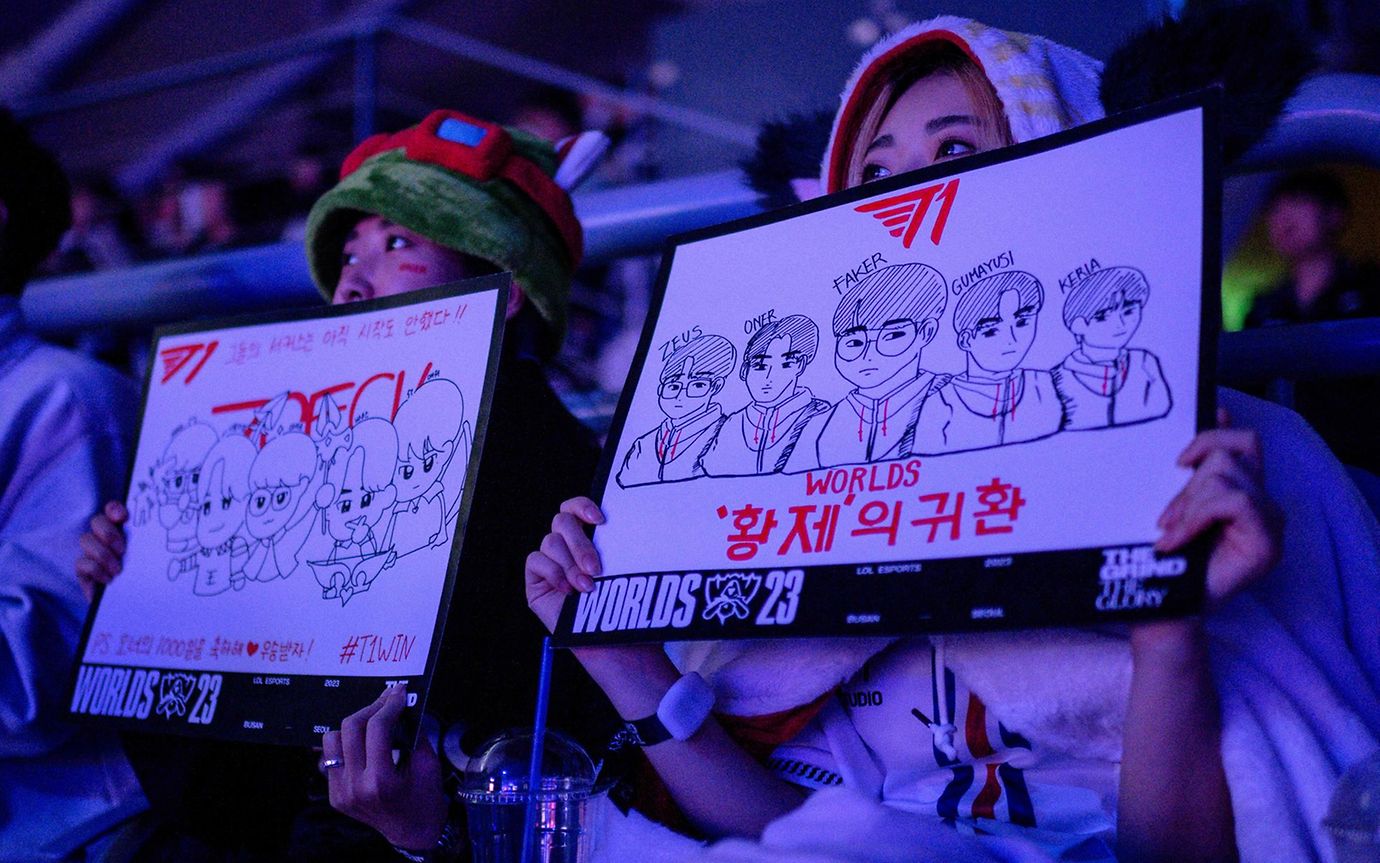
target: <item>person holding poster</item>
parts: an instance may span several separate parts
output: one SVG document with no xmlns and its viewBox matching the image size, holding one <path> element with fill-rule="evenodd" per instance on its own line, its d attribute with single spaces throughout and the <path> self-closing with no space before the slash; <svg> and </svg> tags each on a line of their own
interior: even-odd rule
<svg viewBox="0 0 1380 863">
<path fill-rule="evenodd" d="M 582 233 L 566 190 L 579 182 L 602 150 L 598 140 L 584 135 L 558 155 L 550 145 L 522 132 L 443 109 L 399 133 L 371 136 L 346 157 L 339 182 L 318 200 L 307 221 L 307 252 L 314 280 L 328 302 L 347 303 L 386 297 L 505 269 L 514 272 L 503 349 L 474 501 L 428 711 L 441 720 L 445 753 L 463 764 L 464 753 L 504 728 L 531 722 L 543 631 L 526 610 L 516 578 L 528 549 L 540 540 L 559 501 L 588 488 L 599 453 L 590 432 L 566 411 L 546 382 L 541 363 L 553 354 L 563 334 L 569 282 L 582 253 Z M 302 775 L 316 756 L 271 775 L 266 766 L 292 760 L 274 748 L 246 758 L 248 747 L 201 747 L 181 777 L 164 777 L 173 829 L 219 845 L 243 846 L 245 820 L 258 819 L 252 842 L 276 855 L 326 860 L 365 839 L 315 815 L 287 856 L 287 821 L 303 808 Z M 424 850 L 439 841 L 447 818 L 441 762 L 425 738 L 396 771 L 349 757 L 398 724 L 405 702 L 400 689 L 344 721 L 322 741 L 331 804 L 405 849 Z M 344 514 L 332 531 L 338 556 L 357 554 L 387 532 L 430 539 L 454 525 L 452 487 L 439 494 L 433 478 L 468 447 L 468 430 L 412 415 L 427 402 L 446 402 L 445 382 L 435 378 L 418 387 L 394 418 L 406 440 L 394 441 L 388 477 L 374 477 L 369 459 L 341 460 L 347 480 L 356 474 L 399 501 L 361 521 Z M 617 724 L 604 696 L 568 657 L 557 657 L 565 687 L 553 700 L 552 724 L 572 733 L 592 750 L 606 740 Z M 118 571 L 125 507 L 113 502 L 92 520 L 88 554 L 78 565 L 78 576 L 89 585 L 107 583 Z M 368 585 L 368 574 L 323 583 L 343 601 Z M 253 801 L 250 813 L 225 808 L 241 798 Z M 176 743 L 163 737 L 146 748 L 171 749 Z M 157 750 L 149 755 L 166 769 L 171 758 Z"/>
<path fill-rule="evenodd" d="M 814 833 L 816 846 L 853 856 L 856 841 L 885 847 L 887 859 L 912 859 L 923 850 L 941 860 L 985 853 L 950 836 L 981 834 L 994 855 L 1019 856 L 1005 836 L 1035 843 L 1049 858 L 1099 860 L 1226 860 L 1237 855 L 1217 705 L 1202 622 L 1190 618 L 1137 625 L 1128 637 L 1076 631 L 902 640 L 880 651 L 876 642 L 792 642 L 788 648 L 739 644 L 577 648 L 577 655 L 630 723 L 676 709 L 672 695 L 688 688 L 683 673 L 704 669 L 727 713 L 746 702 L 795 735 L 762 765 L 728 733 L 739 726 L 760 752 L 762 727 L 695 713 L 700 725 L 644 749 L 684 815 L 707 835 L 758 837 L 767 825 L 802 805 L 805 790 L 838 785 L 923 817 L 903 822 L 917 835 L 882 835 L 844 820 L 848 813 L 882 819 L 837 797 L 804 808 L 827 820 L 782 819 L 772 847 L 789 849 L 800 832 Z M 1096 61 L 1039 37 L 1009 33 L 950 16 L 908 27 L 871 48 L 846 87 L 823 164 L 822 186 L 827 193 L 948 159 L 1039 137 L 1101 116 Z M 1270 570 L 1282 553 L 1278 509 L 1265 490 L 1259 439 L 1254 432 L 1229 428 L 1199 433 L 1178 459 L 1194 474 L 1163 513 L 1157 551 L 1170 552 L 1197 538 L 1211 544 L 1207 581 L 1208 607 L 1217 609 Z M 550 629 L 570 592 L 592 590 L 602 565 L 585 528 L 604 520 L 593 500 L 567 500 L 526 570 L 529 606 Z M 865 322 L 853 353 L 870 356 L 890 321 Z M 788 686 L 797 695 L 795 719 L 783 720 L 775 693 Z M 998 317 L 1019 319 L 1022 293 L 1015 290 L 1016 304 L 997 298 Z M 1248 400 L 1223 399 L 1255 418 L 1268 415 Z M 1020 680 L 1000 686 L 1008 663 L 1027 670 Z M 835 698 L 832 689 L 850 672 L 862 672 Z M 995 720 L 1000 715 L 1021 717 L 1015 724 Z M 925 322 L 909 315 L 902 326 Z"/>
</svg>

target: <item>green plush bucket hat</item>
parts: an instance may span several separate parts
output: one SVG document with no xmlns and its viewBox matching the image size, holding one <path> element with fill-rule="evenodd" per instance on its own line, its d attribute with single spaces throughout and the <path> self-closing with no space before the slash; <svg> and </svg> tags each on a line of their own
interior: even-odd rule
<svg viewBox="0 0 1380 863">
<path fill-rule="evenodd" d="M 311 275 L 319 290 L 329 301 L 341 274 L 341 254 L 347 235 L 363 214 L 380 216 L 443 245 L 512 272 L 536 311 L 547 321 L 559 341 L 564 332 L 571 277 L 583 253 L 583 236 L 568 193 L 553 180 L 559 161 L 556 151 L 547 143 L 520 130 L 504 128 L 454 111 L 436 111 L 418 125 L 393 134 L 376 135 L 363 141 L 343 162 L 340 181 L 316 202 L 307 219 L 306 243 Z"/>
</svg>

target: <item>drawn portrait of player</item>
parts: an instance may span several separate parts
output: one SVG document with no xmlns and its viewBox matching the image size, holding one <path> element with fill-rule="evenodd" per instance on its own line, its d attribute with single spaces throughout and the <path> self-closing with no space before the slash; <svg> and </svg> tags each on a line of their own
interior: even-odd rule
<svg viewBox="0 0 1380 863">
<path fill-rule="evenodd" d="M 658 404 L 666 419 L 655 429 L 637 438 L 629 449 L 616 476 L 621 487 L 688 479 L 704 474 L 700 461 L 724 418 L 722 407 L 716 400 L 735 364 L 736 350 L 722 335 L 699 335 L 675 350 L 665 361 L 659 378 Z"/>
<path fill-rule="evenodd" d="M 903 458 L 911 456 L 920 410 L 936 386 L 936 376 L 921 367 L 922 351 L 935 337 L 946 302 L 947 286 L 941 274 L 925 264 L 911 263 L 887 266 L 864 278 L 840 299 L 833 318 L 835 367 L 855 388 L 830 411 L 811 419 L 787 465 L 790 471 Z"/>
<path fill-rule="evenodd" d="M 444 545 L 450 540 L 460 505 L 470 448 L 471 434 L 469 423 L 464 419 L 464 400 L 460 389 L 450 380 L 433 379 L 420 386 L 399 408 L 392 422 L 398 436 L 398 455 L 393 480 L 397 497 L 384 542 L 402 556 L 419 549 Z"/>
<path fill-rule="evenodd" d="M 1066 407 L 1069 430 L 1097 429 L 1147 421 L 1168 415 L 1173 401 L 1157 356 L 1147 350 L 1127 347 L 1140 324 L 1151 289 L 1142 271 L 1128 266 L 1115 266 L 1097 270 L 1066 292 L 1062 319 L 1079 344 L 1052 372 L 1054 383 Z"/>
<path fill-rule="evenodd" d="M 300 553 L 312 530 L 316 490 L 322 482 L 315 441 L 301 432 L 290 432 L 269 438 L 255 458 L 250 470 L 250 494 L 246 518 L 246 531 L 251 543 L 251 557 L 245 572 L 251 580 L 267 581 L 290 576 L 301 562 Z"/>
<path fill-rule="evenodd" d="M 714 476 L 750 475 L 782 471 L 809 420 L 831 408 L 828 402 L 815 398 L 809 389 L 800 383 L 801 374 L 815 358 L 819 339 L 818 327 L 814 321 L 802 315 L 793 315 L 762 325 L 749 340 L 737 373 L 753 399 L 745 407 L 728 415 L 701 461 L 705 475 Z"/>
<path fill-rule="evenodd" d="M 1044 302 L 1043 287 L 1036 277 L 1023 271 L 1005 271 L 979 280 L 966 290 L 955 303 L 953 317 L 958 347 L 966 353 L 966 369 L 948 380 L 925 403 L 918 423 L 914 451 L 921 455 L 978 449 L 1039 439 L 1059 432 L 1064 421 L 1064 411 L 1049 371 L 1021 367 L 1036 337 L 1038 318 Z"/>
<path fill-rule="evenodd" d="M 251 548 L 243 535 L 250 489 L 249 473 L 256 453 L 254 445 L 241 434 L 232 434 L 217 441 L 207 455 L 200 474 L 196 535 L 199 548 L 193 559 L 195 568 L 193 593 L 203 596 L 217 595 L 231 588 L 242 589 L 246 581 L 245 569 Z"/>
<path fill-rule="evenodd" d="M 326 482 L 317 493 L 317 505 L 322 511 L 325 528 L 335 543 L 325 561 L 309 561 L 325 599 L 339 599 L 343 605 L 356 594 L 368 590 L 379 573 L 393 562 L 395 556 L 390 548 L 382 545 L 377 530 L 396 502 L 396 489 L 393 483 L 398 451 L 397 434 L 390 423 L 377 417 L 358 421 L 349 431 L 348 442 L 337 450 L 327 470 Z"/>
<path fill-rule="evenodd" d="M 197 550 L 196 527 L 200 473 L 207 454 L 216 443 L 217 433 L 207 424 L 194 419 L 175 429 L 161 456 L 152 468 L 152 482 L 159 524 L 167 531 L 166 548 L 171 554 L 184 558 Z M 174 577 L 183 568 L 179 559 L 170 563 L 169 578 Z"/>
</svg>

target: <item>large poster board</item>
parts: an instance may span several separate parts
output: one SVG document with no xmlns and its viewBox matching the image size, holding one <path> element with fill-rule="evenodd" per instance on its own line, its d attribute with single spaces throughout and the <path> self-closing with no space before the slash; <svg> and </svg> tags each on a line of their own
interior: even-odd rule
<svg viewBox="0 0 1380 863">
<path fill-rule="evenodd" d="M 70 709 L 77 716 L 145 730 L 289 744 L 309 744 L 396 681 L 408 683 L 410 707 L 424 705 L 452 587 L 496 374 L 509 281 L 506 274 L 367 303 L 166 328 L 157 332 L 127 499 L 131 517 L 123 573 L 97 598 L 82 642 Z"/>
<path fill-rule="evenodd" d="M 593 533 L 605 569 L 594 590 L 567 601 L 558 630 L 563 644 L 790 635 L 854 635 L 1067 624 L 1188 613 L 1200 603 L 1203 573 L 1200 553 L 1157 555 L 1157 518 L 1188 477 L 1174 460 L 1196 431 L 1212 421 L 1219 204 L 1214 105 L 1206 93 L 1033 142 L 870 184 L 795 208 L 677 238 L 666 254 L 653 309 L 610 439 L 596 493 L 608 520 Z"/>
</svg>

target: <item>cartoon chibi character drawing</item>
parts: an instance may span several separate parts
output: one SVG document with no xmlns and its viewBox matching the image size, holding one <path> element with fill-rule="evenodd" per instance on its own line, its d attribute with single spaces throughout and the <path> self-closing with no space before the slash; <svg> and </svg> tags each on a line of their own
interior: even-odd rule
<svg viewBox="0 0 1380 863">
<path fill-rule="evenodd" d="M 251 489 L 246 518 L 246 531 L 251 540 L 252 554 L 245 571 L 249 578 L 260 581 L 269 581 L 290 576 L 300 563 L 300 552 L 312 529 L 316 489 L 321 483 L 316 444 L 310 437 L 299 432 L 290 432 L 269 438 L 257 454 L 251 467 L 249 477 Z"/>
<path fill-rule="evenodd" d="M 217 441 L 217 433 L 207 424 L 194 419 L 174 430 L 162 454 L 152 467 L 153 492 L 156 500 L 158 521 L 166 531 L 166 548 L 175 558 L 169 562 L 168 577 L 173 580 L 190 565 L 189 557 L 198 547 L 196 533 L 200 474 L 205 458 Z"/>
<path fill-rule="evenodd" d="M 335 543 L 325 561 L 309 561 L 325 599 L 340 599 L 343 606 L 354 594 L 368 590 L 380 572 L 392 564 L 396 557 L 391 548 L 382 545 L 376 529 L 391 511 L 396 498 L 393 476 L 397 460 L 397 434 L 390 423 L 377 417 L 358 421 L 349 431 L 347 443 L 336 450 L 327 470 L 326 482 L 317 492 L 317 507 L 322 510 L 323 525 Z"/>
<path fill-rule="evenodd" d="M 800 376 L 816 355 L 819 337 L 818 328 L 814 321 L 802 315 L 793 315 L 767 323 L 758 329 L 748 341 L 738 372 L 753 401 L 728 416 L 700 461 L 706 474 L 712 476 L 748 475 L 778 472 L 783 469 L 810 419 L 831 409 L 829 403 L 816 397 L 799 382 Z"/>
<path fill-rule="evenodd" d="M 724 419 L 722 408 L 715 398 L 722 390 L 728 374 L 734 369 L 736 350 L 725 337 L 710 334 L 697 336 L 671 353 L 664 363 L 659 380 L 658 403 L 666 418 L 659 427 L 637 438 L 629 448 L 616 477 L 621 487 L 688 479 L 704 474 L 700 460 Z"/>
<path fill-rule="evenodd" d="M 1095 271 L 1069 290 L 1064 300 L 1063 319 L 1079 346 L 1052 370 L 1053 381 L 1066 406 L 1069 430 L 1097 429 L 1158 419 L 1169 413 L 1173 400 L 1157 356 L 1147 350 L 1126 347 L 1138 329 L 1151 289 L 1142 271 L 1128 266 L 1114 266 Z"/>
<path fill-rule="evenodd" d="M 242 435 L 236 434 L 219 439 L 207 455 L 201 472 L 198 490 L 199 505 L 196 530 L 199 549 L 193 558 L 195 570 L 193 593 L 203 596 L 217 595 L 231 588 L 242 589 L 246 580 L 245 567 L 249 557 L 249 544 L 243 535 L 249 492 L 249 472 L 256 453 L 254 445 Z"/>
<path fill-rule="evenodd" d="M 947 286 L 940 272 L 919 262 L 887 266 L 864 278 L 840 299 L 833 318 L 836 368 L 855 388 L 830 411 L 811 420 L 786 466 L 791 472 L 813 468 L 905 458 L 912 454 L 917 422 L 922 406 L 938 384 L 935 375 L 921 367 L 922 351 L 935 337 L 946 302 Z"/>
<path fill-rule="evenodd" d="M 914 452 L 932 454 L 985 448 L 1039 439 L 1057 433 L 1064 423 L 1064 409 L 1055 389 L 1051 372 L 1021 367 L 1034 341 L 1045 294 L 1037 277 L 1022 271 L 1005 271 L 980 280 L 964 292 L 954 304 L 953 323 L 958 345 L 966 354 L 966 370 L 950 378 L 924 405 L 917 428 Z"/>
<path fill-rule="evenodd" d="M 418 388 L 399 408 L 392 422 L 398 436 L 398 456 L 393 481 L 397 496 L 384 544 L 394 548 L 400 557 L 425 547 L 438 547 L 449 542 L 460 506 L 471 442 L 470 424 L 465 420 L 463 394 L 452 381 L 434 378 Z"/>
</svg>

